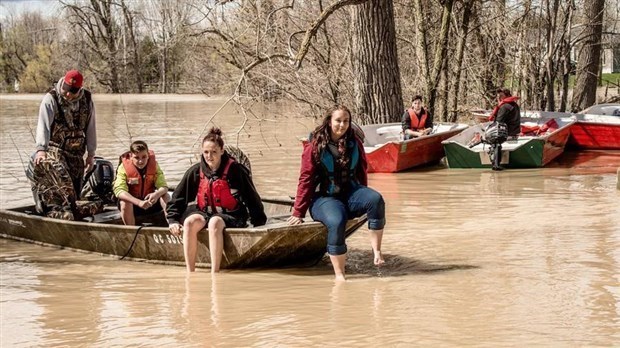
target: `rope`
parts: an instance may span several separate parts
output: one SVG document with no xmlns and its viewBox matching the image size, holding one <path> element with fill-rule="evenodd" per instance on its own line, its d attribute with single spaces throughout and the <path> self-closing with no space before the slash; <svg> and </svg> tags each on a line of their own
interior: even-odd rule
<svg viewBox="0 0 620 348">
<path fill-rule="evenodd" d="M 125 253 L 120 259 L 121 260 L 122 260 L 129 254 L 132 249 L 134 245 L 138 235 L 140 231 L 143 227 L 146 227 L 152 225 L 149 223 L 143 223 L 136 231 L 133 239 L 128 249 Z"/>
</svg>

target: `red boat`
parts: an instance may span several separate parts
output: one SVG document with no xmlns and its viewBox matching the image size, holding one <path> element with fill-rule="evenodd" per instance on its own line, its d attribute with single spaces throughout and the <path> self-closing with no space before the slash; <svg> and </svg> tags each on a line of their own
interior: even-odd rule
<svg viewBox="0 0 620 348">
<path fill-rule="evenodd" d="M 367 125 L 361 127 L 365 135 L 364 145 L 368 163 L 368 173 L 376 172 L 389 173 L 402 171 L 414 167 L 439 161 L 445 155 L 442 142 L 466 129 L 467 124 L 439 123 L 434 126 L 431 134 L 408 140 L 402 140 L 402 123 L 391 123 L 389 124 L 381 124 Z"/>
<path fill-rule="evenodd" d="M 616 150 L 620 149 L 620 104 L 599 104 L 589 108 L 576 115 L 577 122 L 571 128 L 571 136 L 569 140 L 569 145 L 586 149 L 609 149 Z"/>
</svg>

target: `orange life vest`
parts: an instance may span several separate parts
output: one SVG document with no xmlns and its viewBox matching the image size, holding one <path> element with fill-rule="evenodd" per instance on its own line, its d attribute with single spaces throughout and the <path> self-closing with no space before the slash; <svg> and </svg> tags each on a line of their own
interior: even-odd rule
<svg viewBox="0 0 620 348">
<path fill-rule="evenodd" d="M 229 158 L 224 168 L 222 177 L 215 180 L 208 179 L 201 169 L 200 172 L 200 179 L 196 202 L 199 209 L 205 213 L 210 206 L 212 213 L 227 211 L 233 211 L 237 209 L 240 203 L 236 197 L 233 194 L 227 180 L 227 176 L 230 166 L 236 160 Z"/>
<path fill-rule="evenodd" d="M 416 131 L 421 129 L 425 129 L 425 126 L 427 118 L 427 114 L 425 109 L 423 107 L 421 110 L 421 118 L 419 119 L 415 112 L 412 108 L 408 108 L 410 109 L 407 109 L 411 122 L 411 128 L 409 129 Z"/>
<path fill-rule="evenodd" d="M 149 156 L 144 177 L 140 173 L 137 167 L 131 162 L 131 152 L 124 153 L 120 158 L 127 175 L 127 182 L 129 193 L 133 196 L 139 199 L 144 199 L 144 197 L 155 190 L 155 185 L 157 170 L 157 164 L 155 155 L 153 151 L 149 150 L 148 152 Z"/>
</svg>

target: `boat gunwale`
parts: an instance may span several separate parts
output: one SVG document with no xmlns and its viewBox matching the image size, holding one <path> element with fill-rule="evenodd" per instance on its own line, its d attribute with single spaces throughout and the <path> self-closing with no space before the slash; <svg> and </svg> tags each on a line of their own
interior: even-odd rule
<svg viewBox="0 0 620 348">
<path fill-rule="evenodd" d="M 4 209 L 0 209 L 0 214 L 13 216 L 22 219 L 26 219 L 64 225 L 86 227 L 91 226 L 94 228 L 110 230 L 118 230 L 118 232 L 135 232 L 136 228 L 141 227 L 143 231 L 162 232 L 169 232 L 169 228 L 162 226 L 137 225 L 129 226 L 122 224 L 117 224 L 97 222 L 81 221 L 64 220 L 42 216 L 14 210 L 23 208 L 32 207 L 28 205 L 14 208 Z M 254 226 L 242 228 L 226 228 L 226 233 L 231 234 L 264 233 L 273 232 L 291 227 L 319 227 L 323 225 L 318 221 L 310 220 L 298 225 L 289 225 L 284 221 L 273 222 L 260 226 L 254 227 Z M 291 214 L 278 214 L 270 217 L 275 217 L 282 218 Z M 366 219 L 365 215 L 350 220 Z M 0 235 L 4 234 L 0 231 Z M 202 230 L 206 230 L 206 227 Z"/>
<path fill-rule="evenodd" d="M 503 150 L 509 151 L 513 151 L 518 149 L 525 145 L 529 144 L 533 141 L 547 141 L 550 137 L 568 129 L 579 121 L 576 120 L 571 120 L 566 123 L 552 132 L 541 136 L 519 136 L 516 141 L 522 140 L 526 140 L 526 141 L 512 148 L 506 148 Z M 460 141 L 456 140 L 447 139 L 441 142 L 443 145 L 450 144 L 457 144 L 461 146 L 474 152 L 480 152 L 478 151 L 474 151 L 465 144 Z M 478 127 L 482 130 L 484 123 L 482 124 L 478 124 L 472 125 L 465 130 L 461 133 L 459 135 L 463 133 L 472 128 Z"/>
<path fill-rule="evenodd" d="M 419 142 L 430 139 L 447 134 L 453 132 L 459 131 L 463 131 L 469 128 L 470 126 L 464 123 L 452 123 L 457 126 L 456 128 L 430 134 L 421 137 L 417 137 L 405 140 L 390 140 L 386 142 L 382 143 L 378 143 L 373 145 L 365 146 L 364 147 L 367 154 L 383 148 L 386 146 L 393 144 L 399 145 L 402 144 L 408 144 L 412 143 Z M 377 128 L 392 126 L 400 126 L 400 123 L 388 123 L 384 124 L 367 125 L 362 126 L 362 130 L 367 131 L 363 127 L 381 126 Z M 451 123 L 438 123 L 441 124 L 453 124 Z M 372 149 L 370 151 L 366 150 L 368 148 Z"/>
</svg>

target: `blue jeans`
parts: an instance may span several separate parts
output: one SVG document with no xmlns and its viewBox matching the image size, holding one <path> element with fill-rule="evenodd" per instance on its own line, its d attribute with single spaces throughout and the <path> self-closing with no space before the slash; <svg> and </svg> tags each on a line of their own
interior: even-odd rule
<svg viewBox="0 0 620 348">
<path fill-rule="evenodd" d="M 385 224 L 385 204 L 382 195 L 374 190 L 365 186 L 355 185 L 347 195 L 343 197 L 331 197 L 319 196 L 314 199 L 310 207 L 310 213 L 313 219 L 322 223 L 326 226 L 328 231 L 327 242 L 327 252 L 331 255 L 341 255 L 347 253 L 347 247 L 345 243 L 345 230 L 346 224 L 349 219 L 361 216 L 367 213 L 368 221 L 368 228 L 372 230 L 382 230 Z"/>
</svg>

